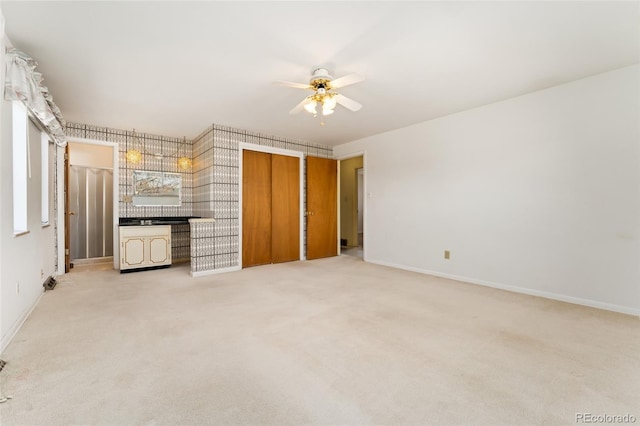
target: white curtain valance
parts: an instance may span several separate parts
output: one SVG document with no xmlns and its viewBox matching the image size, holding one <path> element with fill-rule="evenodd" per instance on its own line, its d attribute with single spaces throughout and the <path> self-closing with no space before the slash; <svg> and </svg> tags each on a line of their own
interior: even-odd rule
<svg viewBox="0 0 640 426">
<path fill-rule="evenodd" d="M 4 99 L 13 101 L 18 100 L 23 102 L 29 111 L 48 131 L 56 144 L 60 146 L 66 146 L 66 136 L 64 132 L 65 121 L 60 110 L 55 103 L 47 87 L 42 84 L 43 78 L 41 73 L 35 71 L 37 64 L 34 60 L 24 53 L 14 48 L 9 48 L 6 52 L 6 70 Z"/>
</svg>

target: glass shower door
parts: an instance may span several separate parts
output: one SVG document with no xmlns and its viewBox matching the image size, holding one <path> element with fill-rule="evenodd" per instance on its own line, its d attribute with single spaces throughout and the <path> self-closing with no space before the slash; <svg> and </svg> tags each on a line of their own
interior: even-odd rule
<svg viewBox="0 0 640 426">
<path fill-rule="evenodd" d="M 71 261 L 83 259 L 92 259 L 109 257 L 113 256 L 113 171 L 109 169 L 104 169 L 71 165 L 69 171 L 70 251 Z"/>
</svg>

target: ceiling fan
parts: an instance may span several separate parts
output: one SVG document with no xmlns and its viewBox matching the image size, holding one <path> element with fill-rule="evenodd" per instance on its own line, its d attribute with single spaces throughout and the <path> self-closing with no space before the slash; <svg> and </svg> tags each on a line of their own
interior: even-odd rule
<svg viewBox="0 0 640 426">
<path fill-rule="evenodd" d="M 361 109 L 361 104 L 339 93 L 332 91 L 340 88 L 363 81 L 365 79 L 358 74 L 352 73 L 334 80 L 326 68 L 318 67 L 312 69 L 312 75 L 309 84 L 298 83 L 285 81 L 278 81 L 275 83 L 290 87 L 312 90 L 313 93 L 305 98 L 288 113 L 291 114 L 296 114 L 304 109 L 315 116 L 317 115 L 317 106 L 322 107 L 322 115 L 328 115 L 333 114 L 335 106 L 339 104 L 352 111 L 357 111 Z"/>
</svg>

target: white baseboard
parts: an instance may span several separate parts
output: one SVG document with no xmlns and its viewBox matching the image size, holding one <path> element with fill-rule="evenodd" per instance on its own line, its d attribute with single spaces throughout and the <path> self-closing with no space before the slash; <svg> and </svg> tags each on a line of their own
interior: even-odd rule
<svg viewBox="0 0 640 426">
<path fill-rule="evenodd" d="M 230 272 L 242 270 L 240 266 L 235 266 L 231 267 L 218 269 L 194 272 L 190 272 L 191 277 L 198 277 L 210 275 Z"/>
<path fill-rule="evenodd" d="M 450 279 L 467 283 L 480 285 L 493 288 L 524 294 L 590 307 L 621 313 L 640 317 L 640 309 L 612 304 L 586 299 L 532 289 L 503 284 L 450 274 L 434 271 L 403 265 L 377 260 L 366 259 L 366 261 L 371 263 L 403 270 Z"/>
<path fill-rule="evenodd" d="M 7 347 L 20 329 L 26 320 L 30 315 L 40 301 L 45 292 L 44 289 L 42 291 L 35 301 L 29 308 L 24 311 L 7 332 L 0 341 L 0 354 L 2 354 Z"/>
</svg>

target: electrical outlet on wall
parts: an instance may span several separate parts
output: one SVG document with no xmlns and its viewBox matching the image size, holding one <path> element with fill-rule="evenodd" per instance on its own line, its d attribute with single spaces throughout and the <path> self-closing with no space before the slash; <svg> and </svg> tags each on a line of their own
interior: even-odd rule
<svg viewBox="0 0 640 426">
<path fill-rule="evenodd" d="M 444 253 L 444 259 L 449 260 L 450 258 L 450 252 L 449 250 L 445 250 Z"/>
</svg>

